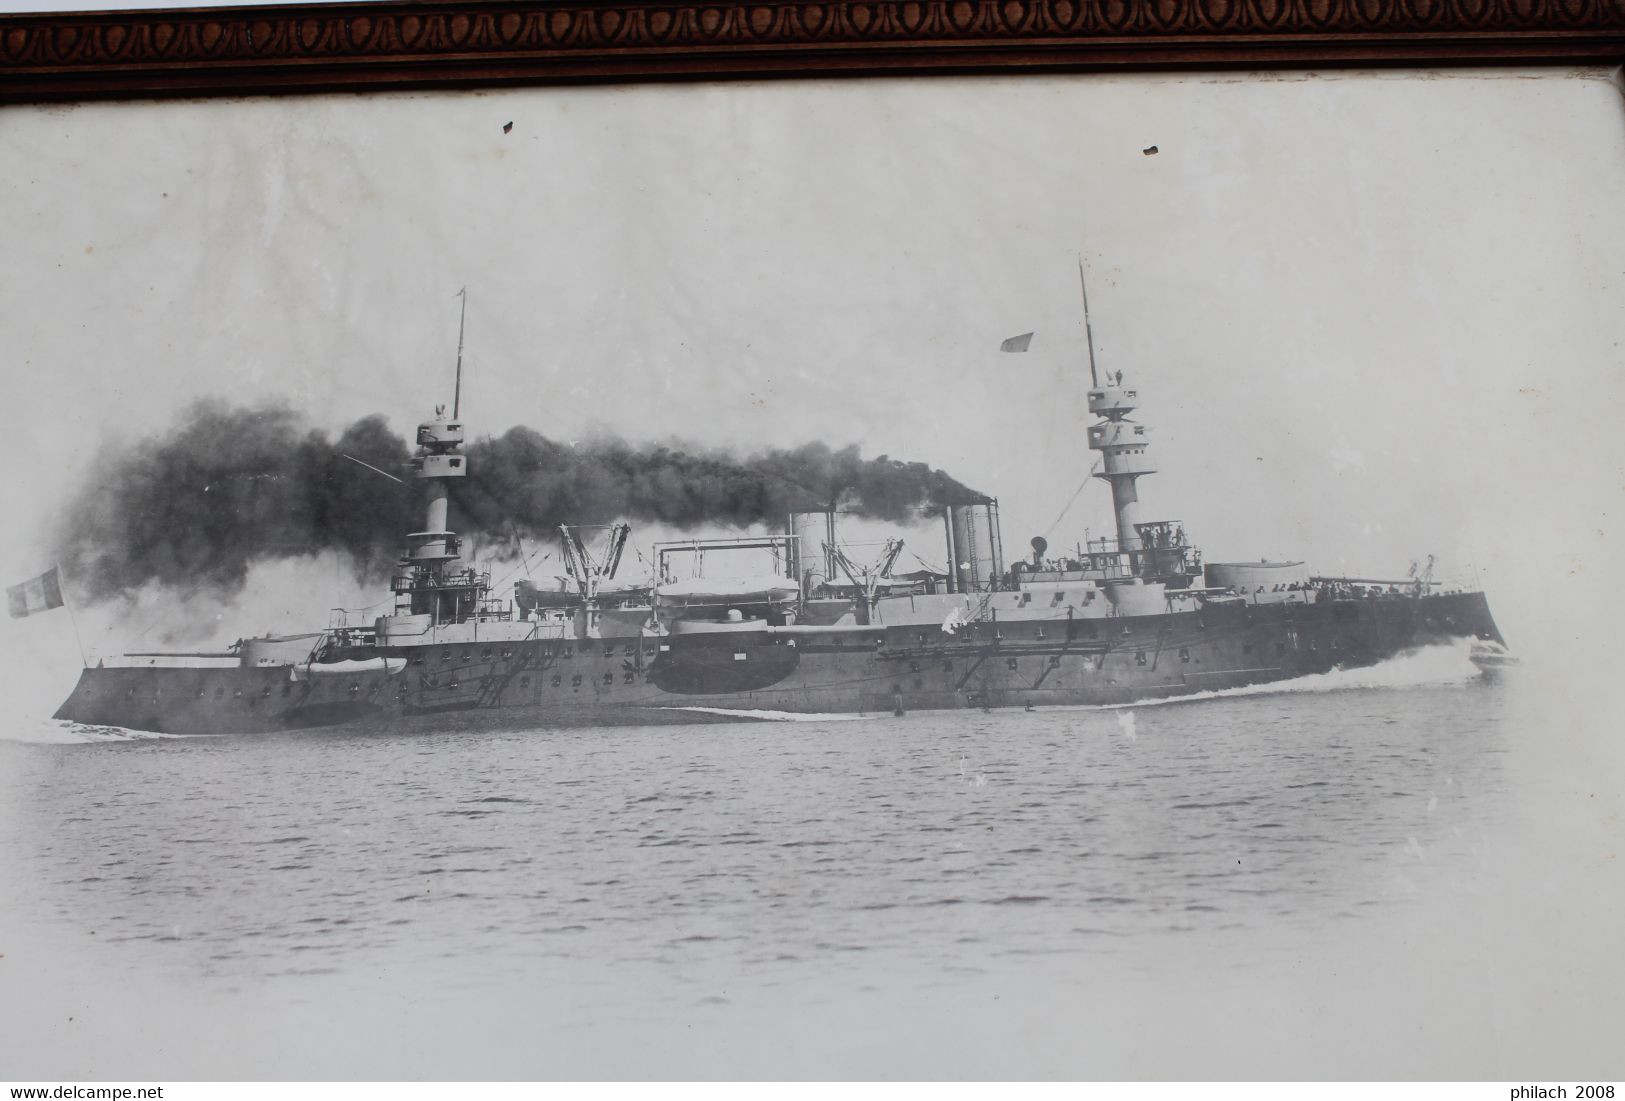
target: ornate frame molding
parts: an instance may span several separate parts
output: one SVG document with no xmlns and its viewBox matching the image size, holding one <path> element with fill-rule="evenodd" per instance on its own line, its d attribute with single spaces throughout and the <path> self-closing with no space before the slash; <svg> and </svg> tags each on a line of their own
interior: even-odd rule
<svg viewBox="0 0 1625 1101">
<path fill-rule="evenodd" d="M 1619 63 L 1625 59 L 1625 0 L 666 0 L 395 0 L 380 2 L 59 14 L 0 14 L 0 102 L 126 97 L 480 86 L 689 78 L 1380 65 Z"/>
</svg>

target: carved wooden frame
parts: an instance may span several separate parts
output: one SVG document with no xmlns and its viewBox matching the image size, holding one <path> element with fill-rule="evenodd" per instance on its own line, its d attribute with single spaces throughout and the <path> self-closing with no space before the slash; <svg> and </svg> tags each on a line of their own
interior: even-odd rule
<svg viewBox="0 0 1625 1101">
<path fill-rule="evenodd" d="M 376 2 L 0 16 L 0 103 L 102 98 L 746 77 L 1406 65 L 1617 64 L 1625 60 L 1625 0 L 433 0 L 424 3 Z"/>
</svg>

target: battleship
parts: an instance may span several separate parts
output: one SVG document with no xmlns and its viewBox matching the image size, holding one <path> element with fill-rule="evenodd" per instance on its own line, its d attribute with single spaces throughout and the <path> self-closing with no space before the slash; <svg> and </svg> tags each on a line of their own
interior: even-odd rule
<svg viewBox="0 0 1625 1101">
<path fill-rule="evenodd" d="M 1129 418 L 1141 404 L 1137 388 L 1096 368 L 1090 337 L 1087 448 L 1097 454 L 1092 475 L 1109 485 L 1116 532 L 1053 555 L 1041 536 L 1019 560 L 1005 564 L 997 501 L 993 497 L 939 508 L 944 569 L 896 572 L 901 540 L 889 539 L 874 562 L 854 562 L 838 537 L 834 511 L 792 514 L 772 533 L 658 543 L 646 584 L 617 578 L 629 528 L 608 524 L 596 549 L 584 528 L 558 531 L 568 577 L 551 587 L 521 580 L 506 597 L 495 593 L 490 571 L 464 561 L 464 539 L 448 527 L 452 487 L 469 473 L 459 395 L 418 427 L 413 472 L 425 495 L 422 530 L 410 532 L 391 579 L 393 609 L 362 624 L 343 616 L 309 633 L 246 638 L 215 653 L 130 653 L 85 669 L 56 719 L 174 734 L 247 734 L 321 727 L 394 728 L 422 718 L 520 729 L 940 710 L 1119 705 L 1187 696 L 1369 665 L 1426 645 L 1468 640 L 1487 667 L 1511 660 L 1482 591 L 1434 582 L 1430 563 L 1402 578 L 1328 577 L 1297 561 L 1206 562 L 1179 520 L 1142 519 L 1138 483 L 1152 472 L 1148 425 Z M 707 576 L 700 562 L 769 562 L 770 572 Z"/>
</svg>

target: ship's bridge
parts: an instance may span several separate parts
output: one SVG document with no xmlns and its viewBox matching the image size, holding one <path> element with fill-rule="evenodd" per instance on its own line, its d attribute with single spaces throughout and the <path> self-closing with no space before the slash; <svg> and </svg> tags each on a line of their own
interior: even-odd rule
<svg viewBox="0 0 1625 1101">
<path fill-rule="evenodd" d="M 1188 541 L 1181 522 L 1169 520 L 1135 524 L 1138 545 L 1124 548 L 1116 538 L 1104 537 L 1088 541 L 1082 560 L 1068 560 L 1082 569 L 1085 575 L 1100 581 L 1124 581 L 1136 578 L 1165 581 L 1174 587 L 1182 587 L 1202 574 L 1201 551 Z"/>
</svg>

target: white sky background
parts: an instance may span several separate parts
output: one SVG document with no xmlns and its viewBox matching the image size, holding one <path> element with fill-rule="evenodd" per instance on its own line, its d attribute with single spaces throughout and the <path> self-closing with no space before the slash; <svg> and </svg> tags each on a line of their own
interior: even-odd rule
<svg viewBox="0 0 1625 1101">
<path fill-rule="evenodd" d="M 1160 473 L 1141 481 L 1145 517 L 1181 519 L 1212 560 L 1304 557 L 1319 571 L 1390 575 L 1432 552 L 1446 571 L 1476 566 L 1511 640 L 1526 649 L 1553 623 L 1552 589 L 1591 593 L 1573 613 L 1595 611 L 1620 493 L 1619 368 L 1625 332 L 1625 111 L 1608 72 L 1025 78 L 711 84 L 10 108 L 0 112 L 0 204 L 11 228 L 0 276 L 0 318 L 17 412 L 10 444 L 27 471 L 0 490 L 14 533 L 0 554 L 3 577 L 21 579 L 49 564 L 48 523 L 104 435 L 160 433 L 193 397 L 285 401 L 332 430 L 375 411 L 404 433 L 449 394 L 460 285 L 470 287 L 465 416 L 476 433 L 524 423 L 563 440 L 598 431 L 747 449 L 820 440 L 935 465 L 1002 499 L 1007 556 L 1051 524 L 1087 471 L 1084 353 L 1074 251 L 1086 253 L 1099 359 L 1139 385 Z M 255 590 L 289 622 L 221 624 L 226 636 L 325 620 L 325 609 L 360 597 L 335 570 L 270 570 Z M 1096 481 L 1050 538 L 1059 547 L 1110 528 L 1108 491 Z M 1027 355 L 998 353 L 1002 338 L 1036 329 Z M 926 528 L 910 545 L 940 561 L 938 528 Z M 134 629 L 117 623 L 92 649 L 117 649 Z"/>
</svg>

